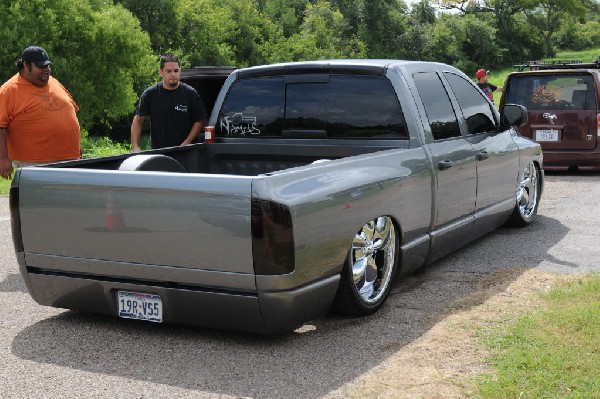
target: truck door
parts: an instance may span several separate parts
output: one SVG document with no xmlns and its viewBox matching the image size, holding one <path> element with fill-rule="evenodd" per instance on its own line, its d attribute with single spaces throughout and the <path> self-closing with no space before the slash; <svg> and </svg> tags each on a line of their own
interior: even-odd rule
<svg viewBox="0 0 600 399">
<path fill-rule="evenodd" d="M 472 145 L 461 133 L 460 127 L 449 97 L 437 73 L 433 72 L 422 72 L 413 74 L 414 81 L 424 106 L 426 122 L 432 133 L 433 141 L 428 144 L 436 174 L 436 182 L 434 198 L 435 207 L 435 219 L 432 223 L 433 259 L 434 260 L 463 245 L 469 240 L 473 226 L 473 214 L 475 210 L 477 182 L 475 155 Z"/>
<path fill-rule="evenodd" d="M 488 208 L 504 201 L 509 208 L 513 206 L 519 163 L 519 155 L 517 146 L 512 137 L 514 133 L 512 128 L 498 126 L 491 105 L 480 91 L 462 77 L 453 73 L 448 72 L 444 74 L 455 96 L 465 122 L 467 132 L 467 138 L 471 143 L 475 152 L 478 178 L 477 191 L 476 211 L 482 211 L 490 214 L 486 216 L 503 218 L 502 214 L 496 215 L 497 212 L 484 211 Z M 515 174 L 506 173 L 507 170 L 514 170 Z M 498 223 L 486 223 L 491 226 Z"/>
</svg>

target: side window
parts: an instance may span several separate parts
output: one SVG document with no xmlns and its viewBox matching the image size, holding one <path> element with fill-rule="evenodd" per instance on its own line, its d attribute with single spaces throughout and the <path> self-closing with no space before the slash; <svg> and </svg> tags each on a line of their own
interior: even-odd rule
<svg viewBox="0 0 600 399">
<path fill-rule="evenodd" d="M 435 140 L 441 140 L 461 136 L 459 125 L 447 93 L 441 81 L 435 72 L 424 72 L 422 73 L 415 73 L 413 76 L 416 86 L 425 108 L 430 126 Z"/>
<path fill-rule="evenodd" d="M 481 93 L 477 90 L 467 81 L 463 77 L 450 73 L 444 73 L 452 89 L 461 108 L 467 124 L 469 134 L 488 132 L 496 130 L 496 126 L 494 122 L 494 117 L 491 109 L 491 105 L 486 101 Z"/>
<path fill-rule="evenodd" d="M 216 135 L 223 137 L 239 137 L 252 136 L 267 137 L 280 136 L 283 129 L 283 119 L 285 92 L 285 85 L 283 77 L 262 77 L 260 78 L 244 79 L 236 81 L 230 89 L 221 109 L 216 128 Z"/>
</svg>

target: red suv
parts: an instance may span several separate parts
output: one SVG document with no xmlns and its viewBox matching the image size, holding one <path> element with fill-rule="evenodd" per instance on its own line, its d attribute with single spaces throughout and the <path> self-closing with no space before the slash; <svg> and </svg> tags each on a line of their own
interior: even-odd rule
<svg viewBox="0 0 600 399">
<path fill-rule="evenodd" d="M 533 62 L 518 66 L 522 70 L 529 66 L 529 71 L 514 72 L 508 75 L 500 103 L 500 109 L 505 104 L 522 104 L 528 109 L 528 123 L 520 127 L 521 134 L 541 143 L 544 154 L 544 169 L 565 168 L 576 169 L 581 166 L 600 168 L 600 56 L 594 63 L 545 63 Z"/>
</svg>

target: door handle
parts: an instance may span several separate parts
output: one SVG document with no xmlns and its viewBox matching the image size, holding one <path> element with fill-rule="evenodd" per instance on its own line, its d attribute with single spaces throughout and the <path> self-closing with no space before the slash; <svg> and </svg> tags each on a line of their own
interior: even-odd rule
<svg viewBox="0 0 600 399">
<path fill-rule="evenodd" d="M 489 156 L 489 155 L 487 151 L 482 151 L 476 154 L 476 158 L 479 162 L 480 161 L 487 159 Z"/>
<path fill-rule="evenodd" d="M 444 160 L 438 162 L 438 168 L 439 170 L 443 170 L 451 168 L 453 166 L 453 162 L 450 160 Z"/>
</svg>

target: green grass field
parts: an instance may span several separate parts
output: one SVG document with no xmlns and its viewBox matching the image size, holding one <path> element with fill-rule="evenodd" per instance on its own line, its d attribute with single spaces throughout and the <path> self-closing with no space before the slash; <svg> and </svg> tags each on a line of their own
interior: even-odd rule
<svg viewBox="0 0 600 399">
<path fill-rule="evenodd" d="M 600 364 L 600 274 L 591 274 L 569 281 L 563 281 L 546 293 L 538 295 L 541 305 L 539 311 L 526 311 L 511 320 L 507 320 L 494 330 L 482 332 L 482 340 L 493 356 L 486 360 L 496 373 L 477 378 L 478 398 L 600 398 L 600 380 L 598 376 L 598 364 Z"/>
</svg>

